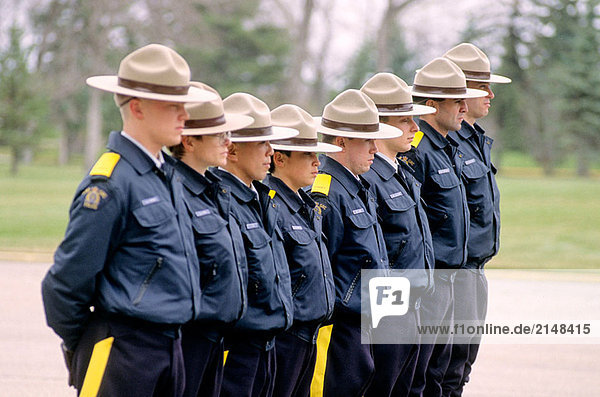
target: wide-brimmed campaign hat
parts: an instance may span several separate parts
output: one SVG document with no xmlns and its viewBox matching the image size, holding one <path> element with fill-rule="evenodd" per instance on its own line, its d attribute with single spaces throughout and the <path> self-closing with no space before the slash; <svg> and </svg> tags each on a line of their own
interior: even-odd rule
<svg viewBox="0 0 600 397">
<path fill-rule="evenodd" d="M 186 104 L 185 107 L 189 115 L 189 119 L 185 123 L 182 135 L 204 135 L 215 134 L 240 129 L 249 126 L 255 120 L 251 117 L 246 115 L 231 113 L 225 113 L 222 99 L 215 89 L 203 83 L 197 82 L 190 82 L 191 86 L 212 92 L 216 94 L 217 98 L 212 101 Z"/>
<path fill-rule="evenodd" d="M 178 102 L 201 102 L 215 99 L 216 95 L 212 92 L 190 86 L 190 69 L 185 59 L 172 49 L 159 44 L 150 44 L 134 51 L 128 55 L 121 61 L 117 75 L 105 75 L 89 77 L 85 82 L 91 86 L 106 91 L 127 96 L 163 101 Z"/>
<path fill-rule="evenodd" d="M 371 98 L 377 107 L 380 116 L 416 116 L 435 113 L 436 109 L 433 107 L 417 104 L 413 104 L 411 91 L 407 83 L 397 76 L 391 73 L 384 72 L 373 75 L 359 90 Z"/>
<path fill-rule="evenodd" d="M 248 142 L 267 141 L 290 138 L 299 134 L 298 130 L 286 127 L 273 126 L 271 118 L 270 110 L 264 102 L 250 94 L 244 93 L 234 93 L 223 100 L 224 108 L 226 113 L 237 114 L 249 116 L 254 119 L 253 123 L 241 129 L 232 132 L 231 142 Z"/>
<path fill-rule="evenodd" d="M 466 79 L 464 74 L 458 66 L 447 58 L 440 57 L 434 59 L 416 72 L 413 86 L 411 88 L 412 96 L 416 96 L 428 98 L 441 98 L 464 99 L 482 97 L 489 95 L 486 91 L 468 88 L 466 86 Z"/>
<path fill-rule="evenodd" d="M 298 135 L 294 137 L 282 140 L 276 140 L 271 142 L 271 146 L 276 150 L 331 153 L 343 150 L 338 146 L 318 141 L 317 124 L 311 115 L 300 107 L 290 104 L 285 104 L 276 108 L 271 111 L 271 118 L 273 125 L 283 127 L 293 128 L 299 131 Z"/>
<path fill-rule="evenodd" d="M 484 52 L 474 45 L 470 43 L 461 43 L 446 52 L 443 56 L 449 59 L 459 66 L 465 75 L 467 80 L 470 81 L 496 83 L 509 83 L 513 80 L 507 77 L 491 73 L 490 61 Z"/>
<path fill-rule="evenodd" d="M 330 103 L 325 106 L 322 116 L 314 118 L 318 124 L 317 132 L 327 135 L 365 139 L 389 139 L 398 137 L 402 135 L 402 130 L 383 123 L 379 123 L 379 114 L 374 102 L 365 94 L 358 90 L 354 89 L 349 89 L 337 95 Z"/>
</svg>

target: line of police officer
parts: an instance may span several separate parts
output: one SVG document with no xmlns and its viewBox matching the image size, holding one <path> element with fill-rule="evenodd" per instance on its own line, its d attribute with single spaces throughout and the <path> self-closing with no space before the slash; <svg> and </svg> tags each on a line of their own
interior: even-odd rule
<svg viewBox="0 0 600 397">
<path fill-rule="evenodd" d="M 133 52 L 122 60 L 117 76 L 98 76 L 87 79 L 90 86 L 114 93 L 123 119 L 123 131 L 111 133 L 107 151 L 78 187 L 71 209 L 68 229 L 42 286 L 47 322 L 62 339 L 71 381 L 81 395 L 291 396 L 318 395 L 436 395 L 460 395 L 477 351 L 469 345 L 452 353 L 451 341 L 423 349 L 415 332 L 414 343 L 392 345 L 364 344 L 375 335 L 361 320 L 361 269 L 420 269 L 411 280 L 414 292 L 403 332 L 413 332 L 423 309 L 439 320 L 455 316 L 453 278 L 432 278 L 432 268 L 469 268 L 477 271 L 497 252 L 499 223 L 497 187 L 492 172 L 468 173 L 466 169 L 492 167 L 489 158 L 490 141 L 478 125 L 466 122 L 461 130 L 464 99 L 494 95 L 466 87 L 465 75 L 469 70 L 480 80 L 490 76 L 489 63 L 474 45 L 454 51 L 455 62 L 477 55 L 464 73 L 446 58 L 435 60 L 416 73 L 413 89 L 393 74 L 379 73 L 359 90 L 346 90 L 325 107 L 322 118 L 313 118 L 295 105 L 284 105 L 270 112 L 266 104 L 249 94 L 234 94 L 222 101 L 213 88 L 190 81 L 189 67 L 183 58 L 167 47 L 151 44 Z M 485 302 L 478 302 L 460 315 L 485 317 Z M 421 115 L 422 143 L 411 142 L 417 131 L 412 115 Z M 494 249 L 478 253 L 479 241 L 490 241 Z M 482 271 L 473 289 L 486 287 Z M 390 320 L 381 329 L 393 329 L 399 325 Z M 177 162 L 160 149 L 168 145 Z M 460 130 L 458 139 L 446 134 L 450 130 Z M 477 234 L 469 233 L 469 223 L 476 225 Z M 415 94 L 424 104 L 412 104 Z M 465 152 L 477 160 L 462 159 Z M 460 148 L 472 141 L 470 151 Z"/>
</svg>

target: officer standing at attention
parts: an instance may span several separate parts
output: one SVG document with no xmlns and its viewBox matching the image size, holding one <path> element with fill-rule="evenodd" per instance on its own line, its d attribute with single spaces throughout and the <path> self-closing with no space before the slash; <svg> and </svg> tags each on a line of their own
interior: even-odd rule
<svg viewBox="0 0 600 397">
<path fill-rule="evenodd" d="M 485 135 L 485 131 L 476 121 L 487 115 L 494 95 L 490 87 L 491 83 L 511 83 L 509 78 L 491 73 L 489 58 L 477 47 L 469 43 L 463 43 L 448 51 L 444 56 L 458 65 L 466 76 L 467 87 L 487 91 L 487 96 L 467 100 L 468 109 L 462 122 L 461 129 L 448 134 L 459 143 L 459 148 L 465 155 L 462 177 L 466 190 L 467 199 L 470 211 L 470 230 L 468 240 L 468 255 L 465 270 L 458 273 L 455 282 L 455 302 L 459 302 L 454 311 L 455 319 L 484 322 L 487 311 L 488 290 L 483 265 L 499 252 L 500 222 L 499 192 L 495 177 L 496 169 L 491 161 L 491 151 L 493 139 Z M 479 348 L 480 337 L 476 336 L 467 344 L 454 344 L 452 350 L 452 359 L 444 379 L 444 395 L 460 396 L 469 376 Z"/>
<path fill-rule="evenodd" d="M 248 268 L 248 279 L 247 283 L 248 301 L 247 311 L 225 338 L 225 348 L 228 352 L 225 364 L 221 396 L 271 396 L 273 392 L 276 364 L 274 337 L 293 325 L 293 307 L 289 271 L 284 248 L 282 233 L 277 224 L 279 208 L 268 194 L 270 189 L 258 181 L 265 179 L 273 152 L 269 140 L 292 138 L 298 134 L 297 130 L 284 127 L 272 126 L 269 107 L 251 94 L 235 93 L 224 100 L 225 112 L 251 116 L 255 121 L 249 126 L 233 132 L 226 165 L 214 171 L 230 188 L 232 196 L 231 211 L 242 232 Z"/>
<path fill-rule="evenodd" d="M 278 224 L 284 235 L 285 249 L 291 276 L 292 294 L 294 305 L 294 322 L 291 328 L 276 337 L 277 368 L 274 395 L 279 397 L 294 396 L 308 396 L 316 357 L 316 344 L 318 329 L 322 322 L 330 318 L 333 311 L 335 296 L 334 282 L 329 258 L 322 234 L 321 216 L 316 213 L 316 204 L 301 188 L 312 185 L 318 171 L 319 161 L 316 152 L 337 152 L 342 149 L 337 146 L 319 142 L 317 136 L 317 125 L 312 116 L 298 106 L 287 104 L 278 107 L 271 112 L 273 125 L 292 128 L 299 130 L 299 135 L 289 139 L 272 141 L 274 152 L 271 164 L 270 173 L 263 182 L 271 188 L 270 194 L 279 208 Z"/>
<path fill-rule="evenodd" d="M 427 290 L 433 287 L 429 272 L 434 266 L 433 247 L 426 214 L 420 199 L 420 185 L 410 174 L 403 170 L 397 159 L 398 153 L 410 150 L 412 141 L 418 128 L 412 116 L 435 113 L 435 108 L 421 105 L 413 105 L 410 87 L 397 76 L 390 73 L 377 73 L 362 86 L 361 91 L 369 96 L 377 106 L 379 113 L 379 121 L 403 130 L 403 135 L 397 138 L 377 141 L 378 152 L 369 171 L 363 175 L 370 185 L 378 204 L 377 212 L 386 244 L 390 268 L 410 279 L 410 310 L 405 316 L 383 318 L 374 334 L 373 352 L 375 361 L 375 377 L 365 396 L 384 396 L 408 394 L 415 368 L 419 349 L 419 337 L 417 330 L 421 297 Z M 379 333 L 384 337 L 385 344 L 376 340 Z M 404 268 L 409 271 L 400 273 Z M 395 334 L 400 336 L 394 341 Z M 411 338 L 415 341 L 409 344 Z"/>
<path fill-rule="evenodd" d="M 369 339 L 369 328 L 361 326 L 361 270 L 366 269 L 388 270 L 388 262 L 384 238 L 377 219 L 375 199 L 369 194 L 369 184 L 360 176 L 369 170 L 377 150 L 375 139 L 390 139 L 402 135 L 402 131 L 394 127 L 379 123 L 377 108 L 370 98 L 358 90 L 346 90 L 326 106 L 319 121 L 318 132 L 324 135 L 323 141 L 340 147 L 342 151 L 321 156 L 321 169 L 312 186 L 311 197 L 317 202 L 323 217 L 323 230 L 325 234 L 335 282 L 336 298 L 332 324 L 321 328 L 319 334 L 318 349 L 326 360 L 317 362 L 311 389 L 312 393 L 325 396 L 362 396 L 373 378 L 374 368 L 372 345 L 360 343 Z"/>
<path fill-rule="evenodd" d="M 456 271 L 465 264 L 467 256 L 466 247 L 469 228 L 469 214 L 464 186 L 460 178 L 464 155 L 458 149 L 458 143 L 448 135 L 448 131 L 460 129 L 462 120 L 467 110 L 465 99 L 486 96 L 486 92 L 467 88 L 464 74 L 454 63 L 444 58 L 436 58 L 416 73 L 412 93 L 414 102 L 436 108 L 436 113 L 421 116 L 419 126 L 424 135 L 417 146 L 414 173 L 415 178 L 422 183 L 421 193 L 426 205 L 426 211 L 432 236 L 435 260 L 435 293 L 422 302 L 421 311 L 421 318 L 439 324 L 453 324 L 453 283 Z M 437 335 L 436 345 L 421 344 L 417 366 L 410 395 L 442 396 L 442 379 L 450 359 L 452 337 L 447 335 Z"/>
<path fill-rule="evenodd" d="M 186 381 L 184 396 L 219 396 L 223 370 L 223 336 L 225 329 L 241 318 L 245 311 L 247 302 L 246 287 L 247 268 L 241 232 L 231 213 L 229 188 L 223 185 L 221 180 L 207 168 L 226 165 L 231 131 L 246 127 L 254 121 L 251 117 L 237 114 L 225 114 L 220 96 L 211 102 L 185 105 L 190 117 L 186 122 L 182 135 L 182 141 L 179 145 L 170 147 L 174 157 L 180 160 L 175 167 L 182 176 L 184 198 L 188 212 L 191 217 L 198 260 L 200 267 L 200 284 L 201 292 L 199 314 L 195 320 L 182 327 L 182 346 L 185 365 Z M 191 82 L 192 86 L 215 92 L 212 88 L 201 83 Z"/>
<path fill-rule="evenodd" d="M 161 151 L 162 146 L 179 144 L 187 113 L 183 103 L 215 99 L 213 93 L 190 86 L 190 70 L 185 60 L 174 51 L 161 45 L 152 44 L 134 51 L 122 60 L 117 76 L 95 76 L 86 80 L 90 86 L 114 93 L 123 118 L 123 131 L 110 133 L 107 153 L 103 154 L 77 189 L 70 211 L 70 218 L 64 239 L 55 253 L 55 261 L 42 282 L 42 293 L 48 325 L 62 338 L 71 382 L 81 395 L 119 396 L 179 396 L 183 393 L 184 373 L 179 326 L 198 316 L 200 297 L 198 267 L 189 218 L 184 207 L 180 178 L 174 172 L 173 160 Z"/>
</svg>

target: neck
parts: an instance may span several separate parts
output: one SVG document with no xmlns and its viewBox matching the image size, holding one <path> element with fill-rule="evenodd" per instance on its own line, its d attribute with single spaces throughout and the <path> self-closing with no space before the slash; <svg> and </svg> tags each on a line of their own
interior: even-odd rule
<svg viewBox="0 0 600 397">
<path fill-rule="evenodd" d="M 477 120 L 476 118 L 472 116 L 467 113 L 464 117 L 464 120 L 472 126 L 474 125 Z"/>
<path fill-rule="evenodd" d="M 205 175 L 206 170 L 208 169 L 208 165 L 204 164 L 200 161 L 196 160 L 191 156 L 186 153 L 181 159 L 181 161 L 197 172 L 202 175 Z"/>
<path fill-rule="evenodd" d="M 221 168 L 223 168 L 240 179 L 247 187 L 251 188 L 252 184 L 253 178 L 243 171 L 233 163 L 229 163 L 225 166 Z"/>
<path fill-rule="evenodd" d="M 148 139 L 148 135 L 135 126 L 128 123 L 124 123 L 123 127 L 123 131 L 124 131 L 130 136 L 138 142 L 151 153 L 157 158 L 162 147 L 162 145 L 152 142 Z"/>
<path fill-rule="evenodd" d="M 331 153 L 327 154 L 327 155 L 335 160 L 343 166 L 348 170 L 354 175 L 354 177 L 358 178 L 358 174 L 351 170 L 347 164 L 346 157 L 343 152 L 338 152 L 340 153 Z"/>
<path fill-rule="evenodd" d="M 390 159 L 394 160 L 396 157 L 398 153 L 397 151 L 391 150 L 385 146 L 385 144 L 380 146 L 379 142 L 378 144 L 379 152 L 380 153 Z"/>
<path fill-rule="evenodd" d="M 426 116 L 421 116 L 421 119 L 425 121 L 433 127 L 436 131 L 437 132 L 445 138 L 448 134 L 448 130 L 440 126 L 437 121 L 435 117 L 435 115 L 424 115 Z"/>
</svg>

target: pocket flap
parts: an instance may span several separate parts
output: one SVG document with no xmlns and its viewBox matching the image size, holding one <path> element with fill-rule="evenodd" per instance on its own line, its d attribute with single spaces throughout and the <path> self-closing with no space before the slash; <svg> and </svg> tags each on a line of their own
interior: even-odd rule
<svg viewBox="0 0 600 397">
<path fill-rule="evenodd" d="M 462 172 L 464 177 L 470 180 L 478 179 L 486 175 L 490 171 L 481 161 L 476 160 L 469 164 L 465 163 Z"/>
<path fill-rule="evenodd" d="M 450 189 L 458 186 L 460 182 L 454 172 L 449 172 L 441 174 L 437 173 L 431 174 L 431 178 L 435 184 L 437 184 L 440 188 L 445 189 Z"/>
<path fill-rule="evenodd" d="M 414 207 L 415 203 L 409 195 L 403 193 L 403 195 L 385 199 L 386 205 L 390 211 L 395 212 L 400 212 L 405 211 Z"/>
<path fill-rule="evenodd" d="M 160 225 L 169 219 L 175 217 L 175 212 L 171 206 L 164 202 L 159 201 L 148 205 L 142 206 L 134 210 L 133 211 L 133 215 L 142 227 L 152 227 Z"/>
</svg>

